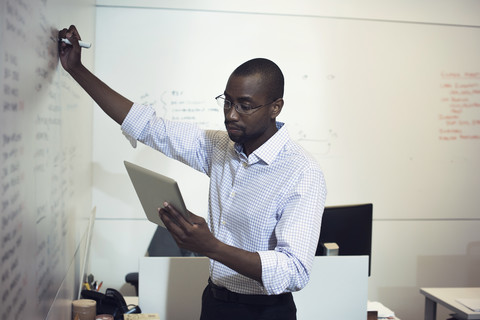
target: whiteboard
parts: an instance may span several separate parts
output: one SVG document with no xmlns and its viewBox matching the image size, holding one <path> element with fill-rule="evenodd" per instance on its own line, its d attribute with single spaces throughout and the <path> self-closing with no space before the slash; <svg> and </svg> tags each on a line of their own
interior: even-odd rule
<svg viewBox="0 0 480 320">
<path fill-rule="evenodd" d="M 284 108 L 278 120 L 286 122 L 291 136 L 317 158 L 325 173 L 328 191 L 327 205 L 374 203 L 374 219 L 476 219 L 480 217 L 480 106 L 480 27 L 447 24 L 296 15 L 191 9 L 105 7 L 97 8 L 97 32 L 96 73 L 111 86 L 132 100 L 154 105 L 158 113 L 170 119 L 195 122 L 204 127 L 223 128 L 223 114 L 215 106 L 214 97 L 223 92 L 228 77 L 235 67 L 250 58 L 267 57 L 276 62 L 283 71 L 286 79 Z M 208 180 L 146 148 L 132 149 L 120 133 L 119 127 L 97 109 L 94 113 L 94 200 L 99 206 L 99 216 L 114 218 L 142 218 L 142 211 L 120 163 L 125 159 L 175 177 L 186 195 L 187 207 L 198 214 L 206 213 Z"/>
<path fill-rule="evenodd" d="M 77 1 L 25 1 L 7 0 L 0 2 L 0 200 L 1 208 L 0 235 L 0 272 L 1 278 L 0 319 L 67 319 L 71 317 L 71 300 L 77 295 L 80 276 L 78 271 L 85 249 L 85 234 L 91 210 L 91 166 L 92 102 L 58 65 L 56 36 L 58 29 L 75 23 L 83 27 L 84 37 L 93 39 L 94 33 L 95 12 L 94 1 L 89 0 Z M 84 54 L 87 66 L 93 67 L 93 52 Z"/>
</svg>

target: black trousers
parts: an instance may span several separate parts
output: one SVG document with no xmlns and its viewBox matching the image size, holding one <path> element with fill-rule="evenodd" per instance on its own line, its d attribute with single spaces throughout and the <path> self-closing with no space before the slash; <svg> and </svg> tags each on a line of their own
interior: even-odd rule
<svg viewBox="0 0 480 320">
<path fill-rule="evenodd" d="M 204 290 L 202 297 L 202 308 L 200 320 L 286 320 L 296 320 L 296 307 L 291 293 L 284 294 L 276 296 L 261 296 L 237 294 L 216 286 L 210 282 Z"/>
</svg>

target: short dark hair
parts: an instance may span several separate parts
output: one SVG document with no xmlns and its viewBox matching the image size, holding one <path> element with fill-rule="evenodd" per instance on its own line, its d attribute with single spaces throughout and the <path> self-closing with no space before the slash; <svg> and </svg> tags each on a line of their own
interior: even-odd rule
<svg viewBox="0 0 480 320">
<path fill-rule="evenodd" d="M 233 71 L 232 76 L 248 76 L 256 74 L 260 74 L 268 90 L 267 94 L 268 94 L 270 99 L 275 100 L 273 99 L 283 98 L 284 90 L 284 77 L 282 72 L 280 68 L 273 61 L 263 58 L 256 58 L 245 62 L 239 66 Z"/>
</svg>

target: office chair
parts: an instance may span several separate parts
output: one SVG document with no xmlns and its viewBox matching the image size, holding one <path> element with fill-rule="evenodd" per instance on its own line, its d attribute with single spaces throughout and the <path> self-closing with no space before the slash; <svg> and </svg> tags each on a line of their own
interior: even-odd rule
<svg viewBox="0 0 480 320">
<path fill-rule="evenodd" d="M 166 228 L 160 227 L 158 226 L 155 232 L 149 245 L 145 256 L 149 256 L 152 257 L 156 256 L 165 257 L 178 257 L 193 256 L 197 256 L 197 255 L 187 250 L 179 248 L 171 235 Z M 138 272 L 128 273 L 125 277 L 125 281 L 135 287 L 136 296 L 138 293 L 138 276 L 139 278 Z"/>
<path fill-rule="evenodd" d="M 338 255 L 369 255 L 369 267 L 368 274 L 370 277 L 371 269 L 372 224 L 373 216 L 373 203 L 361 204 L 333 206 L 325 207 L 323 215 L 320 236 L 316 252 L 317 256 L 325 255 L 325 251 L 322 244 L 327 243 L 336 243 L 339 247 L 339 251 Z"/>
</svg>

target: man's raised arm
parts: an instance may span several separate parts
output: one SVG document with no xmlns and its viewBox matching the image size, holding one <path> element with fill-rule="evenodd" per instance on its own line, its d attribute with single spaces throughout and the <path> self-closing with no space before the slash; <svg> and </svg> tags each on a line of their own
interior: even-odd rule
<svg viewBox="0 0 480 320">
<path fill-rule="evenodd" d="M 59 54 L 61 63 L 63 67 L 74 79 L 93 99 L 104 111 L 108 115 L 119 124 L 122 124 L 131 107 L 134 103 L 112 89 L 88 70 L 81 62 L 81 48 L 78 42 L 81 38 L 76 28 L 72 25 L 69 29 L 60 30 L 58 35 L 59 39 L 66 38 L 71 42 L 71 45 L 59 41 Z"/>
</svg>

